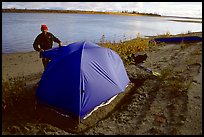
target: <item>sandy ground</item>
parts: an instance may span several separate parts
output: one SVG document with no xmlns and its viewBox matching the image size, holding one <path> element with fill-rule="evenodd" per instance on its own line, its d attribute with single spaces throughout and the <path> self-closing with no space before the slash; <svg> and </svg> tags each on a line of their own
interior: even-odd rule
<svg viewBox="0 0 204 137">
<path fill-rule="evenodd" d="M 202 42 L 182 45 L 178 44 L 171 44 L 164 46 L 156 46 L 145 52 L 148 57 L 144 64 L 146 66 L 157 72 L 163 74 L 162 77 L 156 77 L 140 69 L 134 65 L 130 65 L 126 66 L 127 73 L 131 80 L 131 82 L 126 92 L 117 97 L 112 104 L 100 109 L 98 113 L 96 112 L 94 116 L 85 122 L 82 122 L 78 129 L 72 129 L 73 121 L 65 121 L 55 116 L 55 120 L 53 117 L 49 117 L 49 113 L 36 112 L 34 109 L 34 98 L 36 87 L 36 83 L 38 82 L 43 71 L 43 67 L 41 61 L 37 52 L 10 54 L 2 54 L 2 79 L 7 80 L 12 77 L 24 77 L 26 85 L 25 88 L 26 90 L 20 93 L 20 100 L 10 107 L 8 105 L 2 113 L 2 134 L 7 135 L 11 134 L 44 135 L 71 135 L 75 134 L 92 135 L 202 135 Z M 48 120 L 40 120 L 43 116 Z M 198 34 L 202 36 L 202 33 Z"/>
<path fill-rule="evenodd" d="M 26 76 L 33 75 L 38 73 L 42 73 L 43 69 L 43 66 L 40 58 L 39 57 L 39 53 L 34 51 L 32 52 L 21 53 L 9 54 L 2 54 L 2 78 L 6 80 L 7 80 L 12 77 Z"/>
</svg>

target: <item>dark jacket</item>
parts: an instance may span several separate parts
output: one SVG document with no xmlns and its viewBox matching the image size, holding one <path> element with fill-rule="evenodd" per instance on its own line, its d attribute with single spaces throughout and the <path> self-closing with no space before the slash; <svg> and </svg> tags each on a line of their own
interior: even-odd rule
<svg viewBox="0 0 204 137">
<path fill-rule="evenodd" d="M 44 50 L 51 49 L 53 46 L 53 42 L 57 42 L 59 44 L 61 41 L 51 33 L 49 32 L 47 32 L 45 36 L 43 33 L 42 33 L 37 36 L 33 44 L 33 48 L 37 51 L 41 50 L 39 48 L 40 45 L 40 48 Z"/>
</svg>

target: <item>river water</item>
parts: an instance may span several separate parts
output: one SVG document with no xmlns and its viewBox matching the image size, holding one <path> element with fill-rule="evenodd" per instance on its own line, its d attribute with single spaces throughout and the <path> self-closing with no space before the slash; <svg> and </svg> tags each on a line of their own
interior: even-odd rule
<svg viewBox="0 0 204 137">
<path fill-rule="evenodd" d="M 42 24 L 47 24 L 50 32 L 52 33 L 62 41 L 63 45 L 67 45 L 73 42 L 81 41 L 86 40 L 94 42 L 99 42 L 104 34 L 105 40 L 110 41 L 115 41 L 131 39 L 137 37 L 138 33 L 141 37 L 148 36 L 157 35 L 167 33 L 173 34 L 202 31 L 202 23 L 183 22 L 169 21 L 169 18 L 161 17 L 134 16 L 111 15 L 95 14 L 75 14 L 53 13 L 2 13 L 2 53 L 10 53 L 23 52 L 34 51 L 33 46 L 34 40 L 39 33 L 41 33 L 40 28 Z M 57 44 L 53 45 L 57 47 Z M 179 18 L 174 18 L 177 20 Z"/>
</svg>

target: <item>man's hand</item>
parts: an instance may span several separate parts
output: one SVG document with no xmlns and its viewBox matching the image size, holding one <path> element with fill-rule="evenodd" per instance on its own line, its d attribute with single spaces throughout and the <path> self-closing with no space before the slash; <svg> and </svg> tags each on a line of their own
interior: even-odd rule
<svg viewBox="0 0 204 137">
<path fill-rule="evenodd" d="M 44 50 L 40 48 L 39 51 L 40 52 L 44 52 Z"/>
<path fill-rule="evenodd" d="M 62 46 L 62 42 L 61 43 L 60 41 L 59 46 Z"/>
</svg>

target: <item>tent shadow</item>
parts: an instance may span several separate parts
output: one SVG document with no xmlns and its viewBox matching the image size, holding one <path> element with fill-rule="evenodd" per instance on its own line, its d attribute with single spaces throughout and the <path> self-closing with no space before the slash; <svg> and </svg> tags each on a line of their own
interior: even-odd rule
<svg viewBox="0 0 204 137">
<path fill-rule="evenodd" d="M 78 124 L 77 119 L 76 119 L 72 117 L 66 117 L 62 116 L 54 111 L 47 107 L 41 106 L 40 108 L 39 106 L 37 110 L 36 108 L 37 114 L 38 123 L 44 123 L 49 124 L 53 126 L 64 130 L 68 132 L 75 133 L 77 133 L 78 130 L 77 129 Z"/>
</svg>

